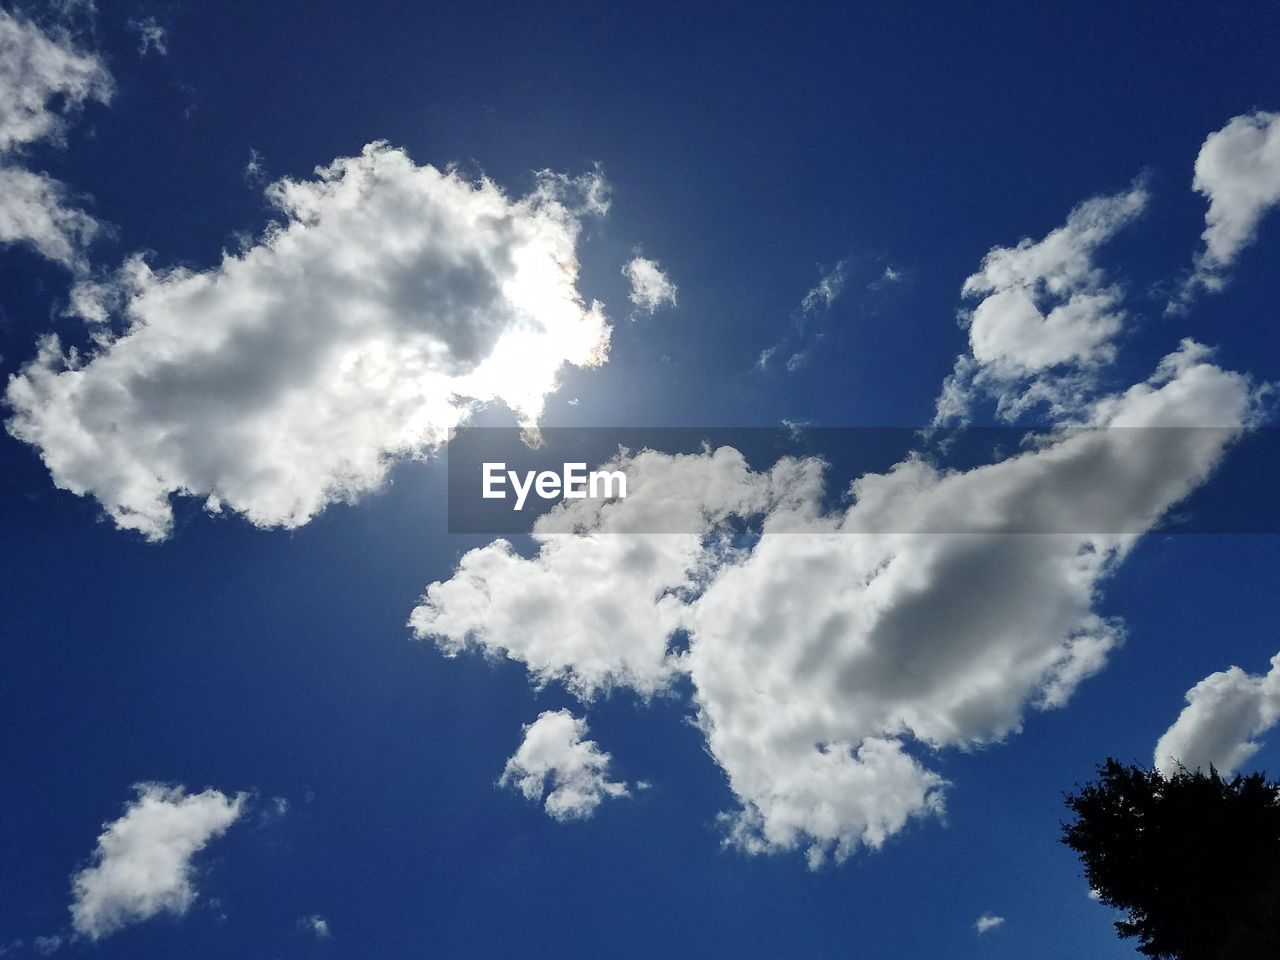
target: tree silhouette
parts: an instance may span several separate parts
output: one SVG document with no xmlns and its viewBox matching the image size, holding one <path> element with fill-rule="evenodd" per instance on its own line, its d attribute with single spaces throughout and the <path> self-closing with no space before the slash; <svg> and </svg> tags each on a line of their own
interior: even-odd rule
<svg viewBox="0 0 1280 960">
<path fill-rule="evenodd" d="M 1216 770 L 1191 772 L 1181 768 L 1171 776 L 1109 759 L 1098 770 L 1099 778 L 1065 799 L 1076 820 L 1063 826 L 1063 842 L 1081 856 L 1087 879 L 1102 903 L 1127 911 L 1128 918 L 1115 924 L 1121 937 L 1139 937 L 1138 951 L 1150 957 L 1188 960 L 1275 960 L 1280 956 L 1280 782 L 1268 782 L 1261 772 L 1224 781 Z"/>
</svg>

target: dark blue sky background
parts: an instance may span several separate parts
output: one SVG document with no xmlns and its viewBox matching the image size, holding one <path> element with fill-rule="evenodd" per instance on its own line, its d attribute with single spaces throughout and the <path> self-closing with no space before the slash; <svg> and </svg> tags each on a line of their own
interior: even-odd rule
<svg viewBox="0 0 1280 960">
<path fill-rule="evenodd" d="M 810 874 L 799 856 L 749 857 L 721 849 L 714 816 L 733 799 L 681 703 L 617 694 L 589 709 L 592 737 L 613 754 L 619 776 L 655 786 L 584 823 L 561 825 L 495 782 L 524 722 L 571 700 L 556 687 L 534 693 L 521 669 L 472 657 L 449 660 L 409 637 L 404 622 L 422 589 L 484 538 L 446 535 L 442 463 L 401 466 L 388 490 L 326 513 L 295 533 L 265 532 L 182 505 L 173 540 L 153 546 L 100 520 L 97 504 L 54 490 L 34 451 L 2 435 L 0 458 L 0 943 L 64 929 L 69 879 L 139 780 L 257 791 L 253 816 L 205 852 L 196 907 L 184 919 L 157 918 L 76 952 L 104 957 L 372 957 L 1098 958 L 1131 956 L 1057 839 L 1063 794 L 1108 755 L 1145 761 L 1194 681 L 1234 663 L 1258 673 L 1280 645 L 1280 545 L 1274 536 L 1151 536 L 1108 584 L 1100 611 L 1126 619 L 1129 641 L 1062 711 L 1035 714 L 1008 744 L 932 761 L 952 783 L 945 822 L 926 821 L 843 865 Z M 91 107 L 64 150 L 38 154 L 42 167 L 93 198 L 92 209 L 117 230 L 92 251 L 101 264 L 145 248 L 159 265 L 210 266 L 237 231 L 260 232 L 270 210 L 242 173 L 252 147 L 271 176 L 300 176 L 377 138 L 405 148 L 419 163 L 460 164 L 522 194 L 539 168 L 578 172 L 598 161 L 615 190 L 613 209 L 582 244 L 582 292 L 604 300 L 616 322 L 612 358 L 601 370 L 570 372 L 546 419 L 557 424 L 774 424 L 784 418 L 835 426 L 923 424 L 965 338 L 955 319 L 960 285 L 990 247 L 1052 230 L 1077 202 L 1148 173 L 1154 198 L 1147 215 L 1105 251 L 1106 266 L 1128 285 L 1137 317 L 1116 381 L 1133 382 L 1186 334 L 1220 347 L 1223 365 L 1280 380 L 1278 222 L 1238 261 L 1235 284 L 1182 317 L 1164 318 L 1161 288 L 1187 266 L 1203 226 L 1204 201 L 1188 189 L 1198 145 L 1237 113 L 1280 106 L 1280 12 L 1264 4 L 917 5 L 237 3 L 156 5 L 101 3 L 97 39 L 119 86 L 111 107 Z M 32 356 L 39 332 L 77 328 L 56 316 L 67 278 L 23 250 L 0 251 L 0 370 L 6 377 Z M 827 334 L 811 365 L 795 377 L 751 370 L 821 271 L 848 256 L 854 281 L 821 322 Z M 638 244 L 680 284 L 680 309 L 630 322 L 619 265 Z M 124 21 L 150 12 L 169 27 L 169 55 L 139 58 Z M 888 295 L 861 292 L 888 264 L 909 276 Z M 334 937 L 319 942 L 295 928 L 300 915 L 328 916 Z M 972 921 L 989 911 L 1009 921 L 980 939 Z M 1255 765 L 1280 770 L 1280 750 L 1269 744 Z M 267 816 L 275 795 L 291 801 L 287 816 Z"/>
</svg>

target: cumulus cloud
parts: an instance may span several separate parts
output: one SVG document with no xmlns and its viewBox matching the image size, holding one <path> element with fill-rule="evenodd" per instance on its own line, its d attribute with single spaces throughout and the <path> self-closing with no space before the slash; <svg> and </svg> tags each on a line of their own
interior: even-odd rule
<svg viewBox="0 0 1280 960">
<path fill-rule="evenodd" d="M 524 739 L 516 752 L 507 762 L 499 784 L 516 788 L 530 801 L 542 801 L 547 814 L 560 822 L 589 818 L 604 799 L 629 796 L 628 784 L 610 781 L 608 769 L 611 759 L 594 741 L 584 739 L 588 729 L 584 718 L 574 718 L 568 710 L 544 711 L 533 723 L 524 726 Z"/>
<path fill-rule="evenodd" d="M 1123 325 L 1122 292 L 1093 261 L 1096 250 L 1141 213 L 1149 200 L 1147 191 L 1140 179 L 1124 192 L 1090 199 L 1071 211 L 1065 224 L 1038 241 L 1024 239 L 1014 247 L 995 247 L 985 256 L 980 270 L 965 280 L 961 294 L 977 304 L 960 315 L 969 333 L 969 352 L 959 358 L 937 401 L 936 424 L 965 420 L 976 395 L 994 396 L 1000 416 L 1010 420 L 1041 401 L 1060 411 L 1083 402 L 1091 385 L 1090 373 L 1115 358 L 1114 340 Z"/>
<path fill-rule="evenodd" d="M 1191 770 L 1208 770 L 1211 765 L 1227 776 L 1240 769 L 1262 746 L 1255 738 L 1266 733 L 1280 721 L 1280 653 L 1271 659 L 1269 673 L 1254 676 L 1234 666 L 1206 677 L 1186 693 L 1186 705 L 1175 722 L 1158 741 L 1155 752 L 1155 765 L 1164 775 L 1172 774 L 1181 766 Z"/>
<path fill-rule="evenodd" d="M 585 304 L 578 293 L 576 248 L 583 217 L 606 210 L 606 186 L 596 173 L 575 179 L 545 171 L 530 194 L 514 200 L 488 179 L 470 183 L 455 172 L 417 165 L 402 151 L 376 142 L 356 156 L 336 160 L 308 180 L 281 179 L 266 189 L 281 218 L 255 243 L 206 270 L 155 270 L 137 256 L 111 277 L 78 285 L 72 303 L 92 326 L 97 344 L 83 355 L 49 336 L 7 388 L 10 433 L 36 447 L 59 488 L 95 497 L 117 525 L 158 541 L 172 529 L 172 495 L 199 497 L 210 511 L 233 510 L 261 527 L 298 527 L 335 501 L 350 501 L 382 484 L 393 461 L 427 456 L 482 402 L 504 402 L 525 425 L 534 425 L 565 364 L 598 365 L 606 356 L 610 328 L 598 303 Z"/>
<path fill-rule="evenodd" d="M 816 470 L 786 462 L 767 474 L 754 473 L 739 452 L 727 447 L 702 455 L 669 455 L 650 450 L 617 458 L 605 467 L 625 471 L 632 494 L 606 505 L 597 500 L 580 500 L 538 518 L 532 534 L 540 549 L 533 559 L 522 558 L 508 541 L 502 539 L 464 554 L 451 580 L 432 583 L 409 619 L 416 636 L 433 639 L 448 656 L 474 650 L 523 662 L 539 684 L 559 680 L 585 700 L 623 685 L 647 696 L 664 690 L 677 673 L 668 638 L 679 626 L 680 592 L 695 589 L 708 563 L 704 540 L 713 527 L 736 515 L 755 515 L 815 484 Z M 584 536 L 567 537 L 565 531 L 586 531 Z"/>
<path fill-rule="evenodd" d="M 677 287 L 669 278 L 656 261 L 637 256 L 624 265 L 622 272 L 630 284 L 629 300 L 642 312 L 652 313 L 664 305 L 676 306 Z"/>
<path fill-rule="evenodd" d="M 1225 285 L 1228 271 L 1243 249 L 1253 242 L 1259 224 L 1266 213 L 1280 202 L 1280 113 L 1257 111 L 1232 118 L 1223 128 L 1207 136 L 1197 157 L 1192 187 L 1209 201 L 1202 247 L 1196 258 L 1193 273 L 1170 306 L 1175 312 L 1187 303 L 1198 287 L 1217 292 Z"/>
<path fill-rule="evenodd" d="M 944 784 L 907 746 L 933 751 L 996 742 L 1021 729 L 1025 710 L 1062 706 L 1080 682 L 1100 669 L 1123 635 L 1121 626 L 1093 613 L 1096 591 L 1142 531 L 1202 481 L 1232 436 L 1225 431 L 1141 431 L 1106 429 L 1075 435 L 1041 449 L 968 472 L 943 472 L 919 459 L 908 459 L 887 474 L 862 477 L 853 485 L 854 504 L 840 516 L 814 514 L 812 535 L 770 535 L 770 523 L 785 518 L 794 532 L 798 518 L 775 512 L 749 556 L 722 569 L 689 610 L 687 665 L 703 730 L 742 807 L 731 819 L 733 840 L 750 851 L 804 848 L 815 865 L 830 853 L 841 859 L 862 844 L 875 848 L 912 818 L 940 811 Z M 1157 377 L 1109 403 L 1105 424 L 1168 423 L 1204 411 L 1240 423 L 1251 401 L 1245 381 L 1181 353 Z M 1116 531 L 1112 533 L 1010 533 L 1015 530 Z"/>
<path fill-rule="evenodd" d="M 619 458 L 630 483 L 625 501 L 573 501 L 538 520 L 535 556 L 525 559 L 502 540 L 464 555 L 453 579 L 431 585 L 411 620 L 417 635 L 432 638 L 447 652 L 474 649 L 524 662 L 539 682 L 558 679 L 585 700 L 619 684 L 652 694 L 682 675 L 692 684 L 695 718 L 738 803 L 721 818 L 729 843 L 752 853 L 802 849 L 812 866 L 881 844 L 913 820 L 942 812 L 946 782 L 925 762 L 935 751 L 995 743 L 1020 730 L 1027 710 L 1061 707 L 1123 637 L 1122 626 L 1093 612 L 1098 589 L 1141 534 L 1203 481 L 1253 414 L 1257 395 L 1247 378 L 1216 367 L 1205 349 L 1187 341 L 1144 382 L 1092 403 L 1080 430 L 1051 435 L 1024 453 L 967 471 L 944 470 L 917 456 L 854 482 L 848 508 L 827 510 L 823 463 L 784 459 L 767 472 L 755 472 L 731 447 L 685 456 L 648 451 Z M 747 543 L 728 531 L 742 519 L 754 533 Z M 1214 426 L 1220 429 L 1142 429 L 1157 426 Z"/>
<path fill-rule="evenodd" d="M 136 786 L 137 796 L 119 819 L 105 825 L 90 865 L 73 876 L 72 926 L 77 933 L 96 941 L 126 926 L 165 912 L 180 915 L 187 911 L 197 896 L 192 881 L 192 858 L 213 839 L 222 835 L 239 817 L 247 799 L 243 792 L 231 798 L 212 788 L 190 796 L 181 788 L 146 782 Z"/>
<path fill-rule="evenodd" d="M 1003 925 L 1006 922 L 1004 917 L 988 914 L 984 914 L 975 921 L 975 929 L 979 935 L 984 934 Z"/>
<path fill-rule="evenodd" d="M 1020 731 L 1030 711 L 1060 708 L 1123 640 L 1124 625 L 1095 611 L 1103 586 L 1140 537 L 1208 478 L 1236 438 L 1258 420 L 1263 391 L 1246 376 L 1221 368 L 1205 346 L 1186 339 L 1144 380 L 1113 394 L 1098 395 L 1094 373 L 1113 357 L 1123 315 L 1119 294 L 1093 262 L 1093 251 L 1142 210 L 1147 196 L 1140 182 L 1121 194 L 1087 201 L 1045 239 L 992 250 L 963 290 L 980 301 L 969 318 L 973 377 L 952 389 L 1043 390 L 1055 424 L 1017 451 L 980 466 L 954 470 L 913 452 L 889 470 L 853 479 L 844 498 L 828 495 L 824 462 L 787 458 L 757 471 L 732 447 L 675 455 L 652 450 L 620 453 L 606 468 L 626 470 L 626 499 L 566 501 L 536 521 L 529 557 L 500 540 L 464 554 L 452 578 L 431 584 L 409 619 L 415 633 L 451 655 L 471 650 L 524 663 L 535 683 L 559 682 L 585 702 L 623 685 L 647 696 L 689 689 L 692 714 L 735 800 L 720 819 L 727 843 L 749 853 L 801 851 L 812 867 L 881 845 L 910 824 L 942 813 L 949 785 L 930 760 L 943 751 L 995 744 Z M 1063 401 L 1063 383 L 1074 376 L 1079 396 Z"/>
<path fill-rule="evenodd" d="M 97 56 L 77 48 L 65 30 L 45 29 L 0 8 L 0 244 L 27 244 L 51 260 L 77 271 L 86 269 L 83 250 L 101 229 L 95 218 L 69 203 L 68 192 L 60 182 L 26 168 L 21 156 L 26 147 L 42 142 L 61 142 L 69 119 L 88 101 L 108 102 L 112 93 L 112 78 Z"/>
</svg>

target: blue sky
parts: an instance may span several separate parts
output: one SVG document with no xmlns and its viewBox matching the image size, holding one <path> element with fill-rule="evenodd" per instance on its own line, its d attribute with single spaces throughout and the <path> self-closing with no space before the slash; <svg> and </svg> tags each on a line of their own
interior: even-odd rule
<svg viewBox="0 0 1280 960">
<path fill-rule="evenodd" d="M 1019 555 L 1007 533 L 966 559 L 936 533 L 878 547 L 904 571 L 879 594 L 860 594 L 850 535 L 754 539 L 746 557 L 689 546 L 713 570 L 673 627 L 660 582 L 631 560 L 629 534 L 539 541 L 449 533 L 443 430 L 466 422 L 577 427 L 927 427 L 949 376 L 971 424 L 1112 425 L 1155 404 L 1150 423 L 1269 429 L 1280 368 L 1275 318 L 1280 231 L 1280 16 L 1264 5 L 926 8 L 427 4 L 120 4 L 6 5 L 1 34 L 22 69 L 0 69 L 0 338 L 7 429 L 1 436 L 0 955 L 252 957 L 1128 957 L 1058 836 L 1067 792 L 1108 755 L 1150 764 L 1159 741 L 1178 756 L 1277 770 L 1279 546 L 1273 533 L 1162 533 Z M 1223 443 L 1165 463 L 1166 451 L 1104 451 L 1157 515 L 1182 499 L 1150 492 L 1169 476 L 1203 499 L 1268 496 Z M 896 523 L 965 503 L 1004 509 L 1005 465 L 975 490 L 929 475 Z M 756 459 L 733 482 L 824 503 L 856 477 L 775 477 Z M 823 681 L 870 648 L 885 680 Z M 858 619 L 866 609 L 899 624 L 897 648 Z M 672 287 L 630 282 L 621 269 L 639 257 Z M 1098 552 L 1106 569 L 1070 572 L 1065 557 Z M 599 575 L 588 584 L 563 574 L 581 560 Z M 781 494 L 746 525 L 786 512 Z M 138 878 L 148 854 L 172 868 Z M 814 640 L 831 623 L 838 655 Z M 1046 496 L 1083 501 L 1065 481 Z"/>
</svg>

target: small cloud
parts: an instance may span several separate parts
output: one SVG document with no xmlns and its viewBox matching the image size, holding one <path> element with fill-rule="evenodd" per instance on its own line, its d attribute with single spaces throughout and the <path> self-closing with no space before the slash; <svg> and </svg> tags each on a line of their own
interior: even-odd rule
<svg viewBox="0 0 1280 960">
<path fill-rule="evenodd" d="M 267 178 L 262 154 L 254 148 L 250 148 L 248 161 L 244 169 L 244 177 L 250 184 L 259 185 L 264 182 Z"/>
<path fill-rule="evenodd" d="M 809 420 L 791 420 L 783 418 L 781 422 L 788 432 L 790 439 L 794 441 L 798 440 L 803 436 L 805 429 L 815 426 L 814 422 Z"/>
<path fill-rule="evenodd" d="M 891 266 L 886 265 L 881 275 L 867 285 L 867 289 L 874 292 L 882 291 L 889 287 L 905 283 L 910 279 L 909 271 L 902 269 L 896 269 Z"/>
<path fill-rule="evenodd" d="M 637 256 L 623 266 L 622 272 L 629 282 L 631 287 L 629 299 L 640 311 L 651 314 L 664 304 L 676 305 L 677 287 L 669 278 L 656 261 Z"/>
<path fill-rule="evenodd" d="M 586 719 L 573 717 L 569 710 L 546 711 L 524 729 L 524 739 L 518 750 L 508 761 L 499 784 L 516 788 L 530 801 L 542 801 L 547 814 L 559 822 L 589 818 L 603 799 L 631 796 L 628 784 L 609 780 L 610 755 L 602 751 L 595 741 L 584 739 L 587 729 Z"/>
<path fill-rule="evenodd" d="M 838 262 L 830 271 L 823 271 L 819 282 L 805 293 L 798 306 L 790 315 L 790 330 L 773 345 L 761 351 L 755 364 L 755 370 L 767 370 L 773 357 L 780 350 L 787 349 L 790 354 L 785 366 L 788 373 L 794 373 L 808 362 L 812 345 L 823 336 L 822 332 L 809 333 L 810 318 L 814 314 L 828 309 L 846 288 L 852 258 L 846 257 Z"/>
<path fill-rule="evenodd" d="M 801 302 L 801 312 L 811 313 L 819 309 L 829 308 L 842 292 L 846 284 L 850 260 L 846 258 L 839 261 L 833 269 L 823 274 L 819 282 L 805 294 Z"/>
<path fill-rule="evenodd" d="M 192 859 L 211 840 L 220 836 L 239 818 L 248 798 L 243 792 L 231 798 L 214 789 L 188 795 L 182 787 L 143 782 L 135 786 L 137 797 L 120 818 L 104 826 L 90 864 L 73 876 L 72 923 L 76 933 L 96 941 L 122 928 L 161 913 L 184 915 L 196 899 Z"/>
<path fill-rule="evenodd" d="M 81 276 L 90 272 L 85 250 L 105 227 L 75 203 L 73 193 L 65 184 L 27 166 L 21 159 L 26 147 L 43 141 L 63 145 L 68 124 L 89 101 L 110 102 L 115 84 L 103 61 L 96 54 L 77 48 L 65 27 L 53 27 L 47 32 L 25 17 L 0 8 L 0 48 L 5 66 L 0 69 L 0 209 L 0 247 L 21 244 Z"/>
<path fill-rule="evenodd" d="M 1262 746 L 1261 738 L 1280 722 L 1280 652 L 1271 659 L 1267 673 L 1251 674 L 1237 666 L 1208 675 L 1185 693 L 1185 706 L 1174 723 L 1160 738 L 1155 748 L 1154 767 L 1168 777 L 1181 768 L 1193 771 L 1214 768 L 1227 776 L 1242 768 Z"/>
<path fill-rule="evenodd" d="M 287 815 L 293 806 L 288 798 L 281 796 L 272 796 L 262 805 L 258 817 L 259 825 L 266 825 Z"/>
<path fill-rule="evenodd" d="M 34 938 L 33 944 L 37 952 L 43 956 L 48 956 L 53 954 L 63 946 L 64 940 L 61 935 L 52 935 L 50 936 L 38 936 Z"/>
<path fill-rule="evenodd" d="M 127 23 L 128 28 L 139 36 L 138 54 L 142 57 L 154 52 L 162 56 L 167 55 L 167 30 L 159 24 L 154 15 L 139 19 L 130 19 Z"/>
<path fill-rule="evenodd" d="M 332 935 L 328 919 L 318 914 L 300 918 L 298 922 L 299 929 L 319 939 L 330 939 Z"/>
<path fill-rule="evenodd" d="M 569 406 L 578 406 L 580 402 L 579 398 L 575 397 L 574 398 L 570 398 L 567 402 Z"/>
<path fill-rule="evenodd" d="M 1201 246 L 1194 259 L 1193 270 L 1167 305 L 1166 314 L 1184 314 L 1198 291 L 1218 292 L 1225 288 L 1231 268 L 1241 252 L 1255 241 L 1259 225 L 1269 211 L 1280 205 L 1280 113 L 1257 111 L 1232 118 L 1224 127 L 1208 136 L 1202 145 L 1195 162 L 1192 189 L 1209 200 Z"/>
<path fill-rule="evenodd" d="M 1005 917 L 988 914 L 984 914 L 978 918 L 975 924 L 975 928 L 979 935 L 984 934 L 1005 924 Z"/>
<path fill-rule="evenodd" d="M 793 373 L 800 369 L 808 363 L 809 359 L 809 353 L 807 349 L 793 354 L 786 362 L 786 369 L 788 373 Z"/>
<path fill-rule="evenodd" d="M 1095 888 L 1091 888 L 1088 895 L 1090 899 L 1096 901 L 1100 901 L 1102 896 L 1101 891 Z"/>
</svg>

